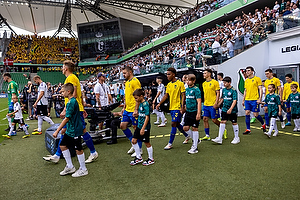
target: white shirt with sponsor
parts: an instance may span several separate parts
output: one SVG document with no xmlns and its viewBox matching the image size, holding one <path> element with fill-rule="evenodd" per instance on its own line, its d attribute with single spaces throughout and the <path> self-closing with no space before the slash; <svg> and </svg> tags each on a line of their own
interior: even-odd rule
<svg viewBox="0 0 300 200">
<path fill-rule="evenodd" d="M 22 119 L 23 118 L 22 113 L 21 107 L 19 102 L 16 102 L 14 105 L 14 111 L 18 111 L 15 113 L 15 115 L 14 119 Z"/>
<path fill-rule="evenodd" d="M 162 84 L 159 84 L 157 88 L 157 92 L 161 92 L 157 99 L 157 103 L 159 103 L 162 99 L 165 94 L 165 88 L 164 84 L 160 83 Z"/>
<path fill-rule="evenodd" d="M 101 107 L 104 106 L 105 106 L 109 105 L 109 101 L 107 100 L 109 100 L 108 95 L 110 94 L 110 90 L 108 86 L 104 83 L 102 84 L 101 85 L 98 81 L 94 88 L 94 90 L 95 94 L 99 94 L 100 96 L 100 101 Z"/>
<path fill-rule="evenodd" d="M 45 83 L 43 82 L 39 85 L 38 90 L 38 95 L 37 99 L 39 97 L 42 91 L 44 91 L 44 95 L 43 96 L 40 100 L 41 101 L 38 101 L 37 105 L 48 105 L 48 98 L 46 96 L 47 91 L 47 87 Z"/>
</svg>

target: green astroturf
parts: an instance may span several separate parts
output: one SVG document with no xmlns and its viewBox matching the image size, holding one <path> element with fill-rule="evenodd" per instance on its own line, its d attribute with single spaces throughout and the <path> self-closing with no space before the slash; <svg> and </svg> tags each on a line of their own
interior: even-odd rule
<svg viewBox="0 0 300 200">
<path fill-rule="evenodd" d="M 184 138 L 181 134 L 175 138 L 173 149 L 167 151 L 162 148 L 168 143 L 169 137 L 157 137 L 150 140 L 154 150 L 155 164 L 150 166 L 130 166 L 131 157 L 127 154 L 130 144 L 128 140 L 124 138 L 118 140 L 118 144 L 108 146 L 103 142 L 94 146 L 99 153 L 99 159 L 93 163 L 87 165 L 89 172 L 88 176 L 77 178 L 66 176 L 62 177 L 58 174 L 65 166 L 65 162 L 62 158 L 59 163 L 55 164 L 44 161 L 42 157 L 49 154 L 45 148 L 44 135 L 33 135 L 26 139 L 22 139 L 23 132 L 20 132 L 10 140 L 6 139 L 0 144 L 0 164 L 1 168 L 0 179 L 1 192 L 0 199 L 109 199 L 300 199 L 300 176 L 298 170 L 300 165 L 299 152 L 300 137 L 281 133 L 275 138 L 268 139 L 261 130 L 252 128 L 252 135 L 241 135 L 245 128 L 244 117 L 239 117 L 238 121 L 240 128 L 241 143 L 237 145 L 230 144 L 233 136 L 231 123 L 227 123 L 228 134 L 229 138 L 223 142 L 223 145 L 216 145 L 209 141 L 203 141 L 199 146 L 199 154 L 190 155 L 186 152 L 191 148 L 191 141 L 187 144 L 182 144 Z M 156 119 L 156 115 L 151 115 L 152 128 L 151 136 L 170 134 L 170 115 L 167 115 L 168 121 L 167 128 L 158 128 L 152 124 Z M 7 127 L 7 120 L 2 120 L 5 116 L 6 111 L 0 112 L 1 135 L 6 132 L 2 131 Z M 212 138 L 216 137 L 218 132 L 217 127 L 210 122 Z M 29 132 L 37 127 L 37 121 L 25 121 L 30 125 Z M 7 108 L 6 99 L 0 99 L 0 110 Z M 204 137 L 203 122 L 201 121 L 199 126 L 200 136 Z M 143 144 L 143 158 L 147 160 L 147 150 Z M 77 158 L 73 158 L 74 167 L 79 168 Z M 282 131 L 292 133 L 293 127 L 288 127 Z M 89 157 L 89 150 L 85 148 L 85 157 Z M 50 126 L 44 121 L 43 130 Z M 55 123 L 59 123 L 61 119 L 53 118 Z M 257 121 L 253 126 L 261 127 Z"/>
</svg>

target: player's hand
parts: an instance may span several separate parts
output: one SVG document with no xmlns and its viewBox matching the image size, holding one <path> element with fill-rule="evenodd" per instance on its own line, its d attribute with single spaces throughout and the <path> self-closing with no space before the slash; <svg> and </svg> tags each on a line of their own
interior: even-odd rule
<svg viewBox="0 0 300 200">
<path fill-rule="evenodd" d="M 218 104 L 214 104 L 213 108 L 216 109 L 218 109 Z"/>
<path fill-rule="evenodd" d="M 199 114 L 196 115 L 196 119 L 198 122 L 201 118 L 201 115 Z"/>
<path fill-rule="evenodd" d="M 278 113 L 278 116 L 281 116 L 281 112 L 282 114 L 281 109 Z"/>
<path fill-rule="evenodd" d="M 245 106 L 245 102 L 243 100 L 242 102 L 242 106 L 244 107 Z"/>
<path fill-rule="evenodd" d="M 156 110 L 159 110 L 160 105 L 159 103 L 156 107 Z"/>
<path fill-rule="evenodd" d="M 62 113 L 61 111 L 60 118 L 62 119 L 66 118 L 65 117 L 66 112 L 64 110 Z"/>
<path fill-rule="evenodd" d="M 55 131 L 53 134 L 53 137 L 56 138 L 57 138 L 58 132 L 59 131 Z"/>
<path fill-rule="evenodd" d="M 185 108 L 183 106 L 180 111 L 181 114 L 184 114 L 185 112 Z"/>
<path fill-rule="evenodd" d="M 232 110 L 229 109 L 227 112 L 227 114 L 231 114 Z"/>
<path fill-rule="evenodd" d="M 133 113 L 133 117 L 137 118 L 138 116 L 138 111 L 136 109 Z"/>
<path fill-rule="evenodd" d="M 261 104 L 261 101 L 259 100 L 257 100 L 257 104 Z"/>
<path fill-rule="evenodd" d="M 145 129 L 143 127 L 140 131 L 140 135 L 143 136 L 145 132 Z"/>
<path fill-rule="evenodd" d="M 35 102 L 33 106 L 35 109 L 37 106 L 37 104 Z"/>
<path fill-rule="evenodd" d="M 84 109 L 83 113 L 83 117 L 86 118 L 88 115 L 86 111 Z"/>
</svg>

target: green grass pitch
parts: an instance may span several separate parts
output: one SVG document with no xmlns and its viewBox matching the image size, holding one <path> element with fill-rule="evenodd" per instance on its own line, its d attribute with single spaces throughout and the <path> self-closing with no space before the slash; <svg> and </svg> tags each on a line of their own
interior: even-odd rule
<svg viewBox="0 0 300 200">
<path fill-rule="evenodd" d="M 128 140 L 124 138 L 118 140 L 118 144 L 109 146 L 104 143 L 94 145 L 99 154 L 98 160 L 93 163 L 87 165 L 89 173 L 86 177 L 74 178 L 70 176 L 63 177 L 58 174 L 65 166 L 65 162 L 62 158 L 58 164 L 48 163 L 41 158 L 49 153 L 45 150 L 44 135 L 33 135 L 27 139 L 22 139 L 23 132 L 19 132 L 11 140 L 0 138 L 0 164 L 1 168 L 0 179 L 1 192 L 0 199 L 64 199 L 189 199 L 300 199 L 300 174 L 298 170 L 300 165 L 299 150 L 300 136 L 292 132 L 293 127 L 287 127 L 275 138 L 268 139 L 259 128 L 259 123 L 252 124 L 252 135 L 241 135 L 245 128 L 244 117 L 238 118 L 240 133 L 241 143 L 237 145 L 229 144 L 233 138 L 231 123 L 227 123 L 228 134 L 229 138 L 223 142 L 223 145 L 216 145 L 209 141 L 202 142 L 199 146 L 199 154 L 190 155 L 186 152 L 191 148 L 191 142 L 183 145 L 184 136 L 176 136 L 173 149 L 167 151 L 162 149 L 167 143 L 170 137 L 162 137 L 170 132 L 170 116 L 167 115 L 168 121 L 167 128 L 158 128 L 153 125 L 156 115 L 151 115 L 152 128 L 151 135 L 156 137 L 151 140 L 154 151 L 155 164 L 151 166 L 130 166 L 131 157 L 127 154 L 130 144 Z M 7 105 L 7 99 L 0 99 L 0 125 L 1 135 L 7 132 L 3 132 L 7 125 L 5 117 Z M 217 136 L 218 130 L 216 126 L 210 123 L 212 139 Z M 37 121 L 25 121 L 30 125 L 29 132 L 37 127 Z M 199 128 L 200 136 L 204 137 L 203 123 L 201 120 Z M 147 150 L 143 144 L 143 158 L 147 159 Z M 89 149 L 84 149 L 85 157 L 89 157 Z M 74 166 L 78 168 L 77 158 L 73 158 Z M 44 121 L 43 131 L 50 126 Z M 53 118 L 55 123 L 59 123 L 61 119 Z"/>
</svg>

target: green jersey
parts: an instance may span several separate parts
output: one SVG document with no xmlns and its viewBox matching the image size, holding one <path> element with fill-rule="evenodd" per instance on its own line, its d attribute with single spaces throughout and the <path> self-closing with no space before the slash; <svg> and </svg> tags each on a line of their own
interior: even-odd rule
<svg viewBox="0 0 300 200">
<path fill-rule="evenodd" d="M 234 100 L 238 100 L 237 92 L 235 88 L 232 87 L 228 89 L 223 87 L 222 92 L 221 98 L 223 99 L 223 103 L 222 112 L 226 112 L 230 109 L 232 105 Z M 236 104 L 232 110 L 232 113 L 236 113 L 238 112 L 237 103 Z"/>
<path fill-rule="evenodd" d="M 150 112 L 149 103 L 146 101 L 142 102 L 144 103 L 140 103 L 138 113 L 139 111 L 138 120 L 138 126 L 136 126 L 140 129 L 142 129 L 143 126 L 147 115 L 148 117 L 149 115 L 149 121 L 145 129 L 146 130 L 150 131 L 150 126 L 151 128 L 150 121 Z"/>
<path fill-rule="evenodd" d="M 18 84 L 14 81 L 12 81 L 8 83 L 8 87 L 7 91 L 8 95 L 8 106 L 10 106 L 12 97 L 12 93 L 13 94 L 15 93 L 18 97 Z"/>
<path fill-rule="evenodd" d="M 186 90 L 185 95 L 186 93 L 186 111 L 189 112 L 196 112 L 197 110 L 197 99 L 201 98 L 201 93 L 200 89 L 196 86 L 192 86 L 194 87 L 187 87 Z"/>
<path fill-rule="evenodd" d="M 292 93 L 290 94 L 287 100 L 287 102 L 290 102 L 291 106 L 291 113 L 294 114 L 300 114 L 300 93 L 298 92 L 294 93 L 296 94 Z"/>
<path fill-rule="evenodd" d="M 66 113 L 65 117 L 70 119 L 68 120 L 66 134 L 71 137 L 77 137 L 83 134 L 83 125 L 81 119 L 78 102 L 77 102 L 76 98 L 72 97 L 68 102 L 66 106 Z"/>
<path fill-rule="evenodd" d="M 275 94 L 267 94 L 267 96 L 265 98 L 264 102 L 267 103 L 268 107 L 268 113 L 269 117 L 273 117 L 271 116 L 277 117 L 278 115 L 279 109 L 278 105 L 281 105 L 280 96 L 278 94 L 274 93 Z"/>
</svg>

